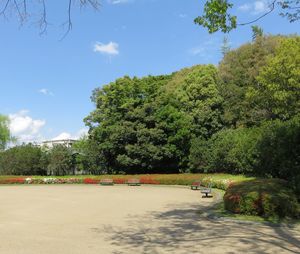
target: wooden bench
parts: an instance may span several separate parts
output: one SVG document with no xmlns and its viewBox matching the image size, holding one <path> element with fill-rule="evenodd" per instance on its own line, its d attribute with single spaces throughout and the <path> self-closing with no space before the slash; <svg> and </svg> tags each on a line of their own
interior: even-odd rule
<svg viewBox="0 0 300 254">
<path fill-rule="evenodd" d="M 105 185 L 106 186 L 110 185 L 114 185 L 113 179 L 101 179 L 100 181 L 100 185 Z"/>
<path fill-rule="evenodd" d="M 201 182 L 200 181 L 198 182 L 193 182 L 191 185 L 191 190 L 199 190 L 201 187 Z"/>
<path fill-rule="evenodd" d="M 212 185 L 210 184 L 208 184 L 208 187 L 202 188 L 201 191 L 202 194 L 206 194 L 201 197 L 207 197 L 205 198 L 210 197 L 212 197 L 212 187 L 211 189 Z"/>
<path fill-rule="evenodd" d="M 140 186 L 141 184 L 139 179 L 129 179 L 127 182 L 128 186 Z"/>
</svg>

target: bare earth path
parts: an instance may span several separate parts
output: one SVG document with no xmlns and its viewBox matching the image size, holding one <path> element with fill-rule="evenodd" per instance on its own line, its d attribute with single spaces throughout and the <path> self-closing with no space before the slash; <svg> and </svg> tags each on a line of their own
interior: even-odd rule
<svg viewBox="0 0 300 254">
<path fill-rule="evenodd" d="M 91 185 L 50 185 L 48 186 L 0 186 L 0 254 L 104 254 L 147 253 L 151 254 L 162 253 L 272 253 L 300 253 L 300 233 L 299 229 L 283 227 L 273 227 L 265 225 L 251 225 L 235 222 L 226 222 L 200 217 L 197 211 L 205 211 L 213 203 L 212 199 L 202 199 L 198 191 L 192 191 L 184 187 L 142 186 L 138 187 L 118 186 L 107 187 Z"/>
</svg>

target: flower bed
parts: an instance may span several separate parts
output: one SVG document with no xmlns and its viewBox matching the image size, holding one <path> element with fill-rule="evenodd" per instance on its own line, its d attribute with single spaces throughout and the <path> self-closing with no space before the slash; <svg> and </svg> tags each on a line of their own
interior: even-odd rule
<svg viewBox="0 0 300 254">
<path fill-rule="evenodd" d="M 235 176 L 227 174 L 155 174 L 151 175 L 121 175 L 81 176 L 73 176 L 51 177 L 32 176 L 20 177 L 4 176 L 0 176 L 0 184 L 99 184 L 100 180 L 106 178 L 114 179 L 114 184 L 124 184 L 130 179 L 134 178 L 139 179 L 141 184 L 150 184 L 173 185 L 191 185 L 194 181 L 201 182 L 201 186 L 207 186 L 211 184 L 213 188 L 225 190 L 233 183 L 247 180 L 251 179 L 244 176 Z"/>
</svg>

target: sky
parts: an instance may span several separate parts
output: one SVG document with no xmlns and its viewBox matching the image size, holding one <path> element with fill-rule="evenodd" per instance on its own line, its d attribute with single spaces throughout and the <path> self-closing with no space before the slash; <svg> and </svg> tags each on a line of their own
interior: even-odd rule
<svg viewBox="0 0 300 254">
<path fill-rule="evenodd" d="M 95 108 L 90 99 L 93 89 L 107 84 L 124 75 L 139 76 L 166 74 L 197 64 L 218 64 L 222 57 L 220 49 L 224 36 L 221 32 L 210 35 L 205 28 L 195 25 L 193 20 L 202 13 L 204 0 L 102 0 L 99 11 L 73 6 L 72 11 L 73 29 L 62 39 L 66 29 L 63 24 L 67 18 L 67 0 L 46 0 L 49 25 L 45 34 L 40 35 L 40 30 L 36 23 L 40 11 L 39 6 L 34 6 L 33 16 L 21 26 L 14 14 L 0 18 L 0 113 L 9 116 L 11 133 L 18 138 L 19 142 L 40 142 L 44 140 L 63 138 L 78 138 L 88 131 L 82 120 Z M 291 24 L 275 12 L 256 23 L 268 34 L 295 34 L 300 32 L 300 22 Z M 244 1 L 232 1 L 235 5 L 233 11 L 238 17 L 238 22 L 246 22 L 254 19 L 268 10 L 268 0 Z M 252 40 L 251 26 L 242 26 L 226 35 L 232 49 Z"/>
</svg>

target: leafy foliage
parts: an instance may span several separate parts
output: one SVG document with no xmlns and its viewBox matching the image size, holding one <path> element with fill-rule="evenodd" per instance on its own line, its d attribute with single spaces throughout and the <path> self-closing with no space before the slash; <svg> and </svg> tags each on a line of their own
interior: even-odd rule
<svg viewBox="0 0 300 254">
<path fill-rule="evenodd" d="M 220 30 L 225 33 L 229 32 L 237 26 L 236 16 L 231 16 L 228 11 L 233 7 L 233 4 L 226 0 L 208 0 L 210 1 L 206 1 L 204 8 L 204 15 L 202 16 L 197 17 L 194 21 L 195 23 L 207 28 L 208 28 L 209 33 L 213 33 L 218 31 L 219 30 Z"/>
<path fill-rule="evenodd" d="M 300 218 L 300 208 L 295 195 L 289 187 L 287 182 L 279 179 L 262 179 L 260 180 L 253 180 L 232 184 L 227 190 L 224 196 L 224 200 L 225 208 L 234 213 L 240 213 L 250 215 L 259 215 L 267 218 L 270 217 L 275 217 L 283 218 L 285 217 Z"/>
<path fill-rule="evenodd" d="M 267 177 L 274 177 L 288 180 L 291 187 L 295 189 L 297 193 L 300 193 L 299 177 L 300 177 L 300 116 L 296 116 L 290 120 L 285 122 L 278 120 L 265 122 L 260 127 L 239 129 L 234 130 L 230 129 L 218 132 L 208 140 L 195 139 L 192 144 L 190 155 L 190 166 L 192 172 L 228 172 L 237 174 L 241 173 Z"/>
<path fill-rule="evenodd" d="M 191 137 L 195 135 L 207 138 L 220 129 L 222 125 L 221 117 L 222 111 L 222 99 L 217 88 L 217 69 L 211 65 L 206 66 L 196 66 L 190 69 L 186 69 L 171 75 L 154 77 L 150 76 L 142 79 L 125 77 L 100 89 L 93 93 L 93 99 L 96 103 L 96 110 L 87 117 L 85 121 L 91 128 L 91 140 L 99 145 L 99 153 L 105 172 L 112 173 L 121 170 L 127 173 L 151 173 L 163 171 L 170 173 L 187 168 L 189 150 Z"/>
<path fill-rule="evenodd" d="M 227 53 L 219 65 L 219 74 L 221 82 L 220 87 L 220 92 L 224 98 L 224 120 L 229 127 L 239 127 L 256 125 L 257 124 L 267 117 L 265 112 L 253 105 L 254 102 L 246 99 L 246 95 L 250 87 L 257 84 L 257 77 L 262 69 L 266 64 L 269 58 L 272 58 L 275 54 L 276 49 L 284 37 L 278 36 L 258 36 L 254 42 L 245 44 L 238 48 Z"/>
<path fill-rule="evenodd" d="M 76 164 L 76 170 L 81 173 L 84 174 L 98 174 L 103 173 L 101 170 L 101 162 L 99 154 L 97 145 L 92 141 L 89 140 L 88 137 L 84 137 L 79 140 L 79 141 L 75 142 L 72 148 L 74 156 L 75 156 Z"/>
<path fill-rule="evenodd" d="M 264 111 L 267 116 L 272 119 L 280 119 L 285 120 L 290 118 L 300 112 L 300 37 L 292 37 L 282 41 L 276 51 L 274 56 L 269 58 L 257 77 L 257 82 L 253 82 L 253 86 L 249 90 L 247 95 L 250 100 L 254 101 L 260 111 Z"/>
<path fill-rule="evenodd" d="M 9 119 L 6 116 L 0 115 L 0 150 L 3 150 L 6 146 L 6 145 L 10 140 L 10 132 L 8 126 Z"/>
<path fill-rule="evenodd" d="M 0 174 L 9 175 L 45 175 L 47 170 L 43 167 L 42 158 L 42 152 L 40 148 L 36 147 L 31 144 L 23 145 L 14 147 L 0 153 Z"/>
<path fill-rule="evenodd" d="M 47 170 L 49 175 L 55 175 L 59 176 L 68 174 L 71 172 L 70 171 L 74 170 L 75 163 L 73 154 L 71 149 L 62 145 L 55 145 L 48 153 L 48 163 Z"/>
<path fill-rule="evenodd" d="M 192 171 L 201 172 L 228 172 L 236 174 L 242 173 L 246 174 L 253 173 L 257 158 L 256 144 L 260 136 L 261 129 L 256 128 L 251 129 L 238 129 L 234 130 L 230 129 L 221 131 L 214 135 L 207 141 L 195 139 L 191 147 L 190 158 L 190 166 Z"/>
</svg>

